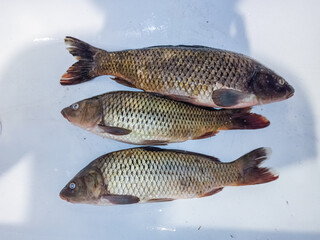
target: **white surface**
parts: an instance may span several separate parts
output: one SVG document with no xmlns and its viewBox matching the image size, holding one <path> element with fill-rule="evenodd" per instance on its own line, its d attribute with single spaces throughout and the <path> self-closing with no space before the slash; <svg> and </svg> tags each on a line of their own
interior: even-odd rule
<svg viewBox="0 0 320 240">
<path fill-rule="evenodd" d="M 235 1 L 146 1 L 77 1 L 21 1 L 0 1 L 1 56 L 0 61 L 0 120 L 2 124 L 0 139 L 0 239 L 179 239 L 320 239 L 320 216 L 319 131 L 320 22 L 319 17 L 320 1 L 255 1 L 251 0 Z M 296 91 L 295 96 L 287 101 L 255 107 L 254 111 L 270 118 L 271 124 L 267 129 L 252 131 L 225 131 L 212 138 L 167 146 L 216 156 L 223 161 L 230 161 L 260 146 L 270 146 L 274 152 L 265 165 L 277 170 L 281 177 L 273 183 L 256 186 L 225 188 L 221 193 L 207 198 L 160 203 L 124 206 L 101 207 L 69 204 L 58 197 L 59 191 L 77 172 L 98 156 L 111 151 L 128 148 L 133 146 L 98 137 L 72 125 L 59 114 L 62 108 L 78 100 L 113 90 L 127 89 L 104 76 L 80 85 L 62 87 L 59 83 L 60 77 L 75 60 L 66 50 L 63 39 L 67 35 L 77 37 L 98 47 L 110 50 L 118 50 L 164 44 L 191 44 L 204 45 L 236 51 L 251 56 L 273 69 L 293 85 Z"/>
</svg>

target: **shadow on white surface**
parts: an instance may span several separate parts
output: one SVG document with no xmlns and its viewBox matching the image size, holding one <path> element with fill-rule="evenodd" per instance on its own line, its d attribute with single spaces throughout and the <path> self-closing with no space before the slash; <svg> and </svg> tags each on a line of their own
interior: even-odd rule
<svg viewBox="0 0 320 240">
<path fill-rule="evenodd" d="M 12 190 L 2 199 L 2 204 L 9 204 L 1 207 L 3 216 L 13 214 L 20 209 L 14 206 L 22 206 L 25 211 L 22 216 L 17 213 L 17 220 L 6 221 L 4 216 L 0 222 L 0 232 L 4 239 L 64 239 L 68 238 L 87 239 L 107 238 L 123 239 L 131 237 L 138 239 L 182 238 L 187 239 L 198 237 L 209 239 L 216 237 L 227 239 L 303 239 L 317 239 L 320 235 L 306 232 L 287 232 L 275 229 L 258 231 L 242 229 L 216 228 L 212 225 L 198 227 L 184 227 L 184 222 L 166 225 L 174 216 L 174 206 L 180 202 L 166 203 L 127 206 L 101 207 L 68 204 L 58 197 L 59 192 L 66 182 L 90 161 L 105 153 L 134 146 L 98 137 L 73 126 L 60 115 L 60 109 L 76 101 L 108 91 L 126 89 L 104 76 L 80 85 L 65 87 L 60 86 L 59 79 L 66 69 L 75 61 L 66 50 L 62 37 L 58 35 L 59 41 L 50 41 L 30 44 L 7 63 L 7 69 L 0 73 L 0 84 L 2 132 L 0 138 L 1 161 L 0 166 L 0 179 L 27 158 L 30 170 L 25 181 L 18 175 L 26 169 L 14 173 L 6 190 Z M 165 4 L 158 2 L 143 1 L 138 4 L 129 0 L 125 8 L 120 8 L 116 2 L 93 1 L 92 3 L 106 14 L 103 30 L 93 36 L 80 33 L 75 36 L 96 46 L 110 50 L 143 47 L 162 44 L 199 44 L 228 49 L 250 55 L 250 50 L 243 19 L 237 12 L 237 1 L 208 1 L 200 6 L 197 1 L 169 1 Z M 317 151 L 314 143 L 315 135 L 314 117 L 300 78 L 280 66 L 275 67 L 296 88 L 296 94 L 292 99 L 279 103 L 255 107 L 253 111 L 265 115 L 271 122 L 271 126 L 263 130 L 251 131 L 232 131 L 222 132 L 213 138 L 170 145 L 165 148 L 178 148 L 216 156 L 224 161 L 231 161 L 256 147 L 271 146 L 274 153 L 267 165 L 284 170 L 291 165 L 300 163 L 317 157 Z M 225 204 L 215 206 L 214 195 L 210 201 L 212 205 L 203 207 L 203 214 L 207 215 L 217 211 L 213 217 L 218 219 L 222 208 L 227 208 L 231 200 L 241 203 L 241 199 L 227 199 Z M 251 211 L 247 218 L 260 218 Z M 230 217 L 230 221 L 238 216 L 236 209 Z M 28 190 L 14 192 L 24 188 Z M 187 205 L 187 200 L 180 203 Z M 71 34 L 65 31 L 64 35 Z"/>
</svg>

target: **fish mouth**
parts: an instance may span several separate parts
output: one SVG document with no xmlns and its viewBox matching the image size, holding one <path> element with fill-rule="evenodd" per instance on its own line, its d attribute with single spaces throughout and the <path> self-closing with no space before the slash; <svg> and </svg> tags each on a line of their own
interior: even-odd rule
<svg viewBox="0 0 320 240">
<path fill-rule="evenodd" d="M 66 113 L 64 109 L 61 111 L 62 116 L 68 120 L 69 120 Z"/>
<path fill-rule="evenodd" d="M 62 193 L 61 191 L 59 195 L 61 199 L 66 201 L 69 202 L 68 198 L 62 194 Z"/>
<path fill-rule="evenodd" d="M 290 86 L 289 94 L 286 96 L 286 100 L 287 99 L 293 96 L 295 92 L 294 88 Z"/>
<path fill-rule="evenodd" d="M 293 96 L 294 94 L 294 92 L 292 92 L 288 94 L 286 98 L 287 99 Z"/>
</svg>

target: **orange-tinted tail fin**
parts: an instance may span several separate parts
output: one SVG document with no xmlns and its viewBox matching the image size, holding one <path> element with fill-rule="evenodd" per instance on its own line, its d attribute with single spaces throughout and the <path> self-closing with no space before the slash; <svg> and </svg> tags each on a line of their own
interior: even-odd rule
<svg viewBox="0 0 320 240">
<path fill-rule="evenodd" d="M 257 129 L 264 128 L 270 125 L 270 123 L 268 119 L 261 115 L 253 113 L 250 113 L 251 109 L 252 108 L 244 108 L 240 109 L 227 110 L 225 111 L 230 111 L 230 115 L 231 125 L 225 127 L 228 129 Z"/>
<path fill-rule="evenodd" d="M 267 158 L 269 154 L 270 156 L 271 150 L 270 148 L 259 148 L 257 149 L 252 151 L 246 154 L 238 159 L 234 162 L 238 166 L 240 174 L 240 179 L 235 185 L 239 186 L 244 185 L 250 185 L 266 183 L 272 181 L 276 180 L 278 177 L 278 175 L 271 172 L 271 170 L 267 168 L 262 168 L 258 166 Z"/>
<path fill-rule="evenodd" d="M 90 45 L 82 41 L 72 37 L 67 36 L 65 39 L 65 43 L 70 46 L 67 48 L 69 51 L 78 61 L 69 68 L 66 73 L 64 73 L 60 80 L 60 85 L 71 85 L 80 83 L 86 81 L 90 80 L 99 75 L 94 71 L 95 63 L 95 56 L 97 52 L 101 50 Z"/>
</svg>

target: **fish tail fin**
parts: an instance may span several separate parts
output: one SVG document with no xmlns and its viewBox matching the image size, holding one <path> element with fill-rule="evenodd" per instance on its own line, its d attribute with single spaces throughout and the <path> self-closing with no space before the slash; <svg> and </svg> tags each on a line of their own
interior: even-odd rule
<svg viewBox="0 0 320 240">
<path fill-rule="evenodd" d="M 267 159 L 271 152 L 271 148 L 258 148 L 244 155 L 235 161 L 233 162 L 238 165 L 239 173 L 239 181 L 233 184 L 237 186 L 250 185 L 260 184 L 270 182 L 276 180 L 279 176 L 271 171 L 269 168 L 264 168 L 258 167 L 262 162 Z"/>
<path fill-rule="evenodd" d="M 68 50 L 78 61 L 69 68 L 66 73 L 64 73 L 60 80 L 60 85 L 71 85 L 76 84 L 93 79 L 95 77 L 100 76 L 95 69 L 96 64 L 95 61 L 95 57 L 98 52 L 103 50 L 94 47 L 78 39 L 68 36 L 65 39 L 65 44 L 69 45 Z"/>
<path fill-rule="evenodd" d="M 230 124 L 225 128 L 228 129 L 257 129 L 264 128 L 270 125 L 270 121 L 268 119 L 261 115 L 253 113 L 250 112 L 252 108 L 248 107 L 250 108 L 235 109 L 231 110 L 227 110 L 225 111 L 230 111 Z"/>
</svg>

